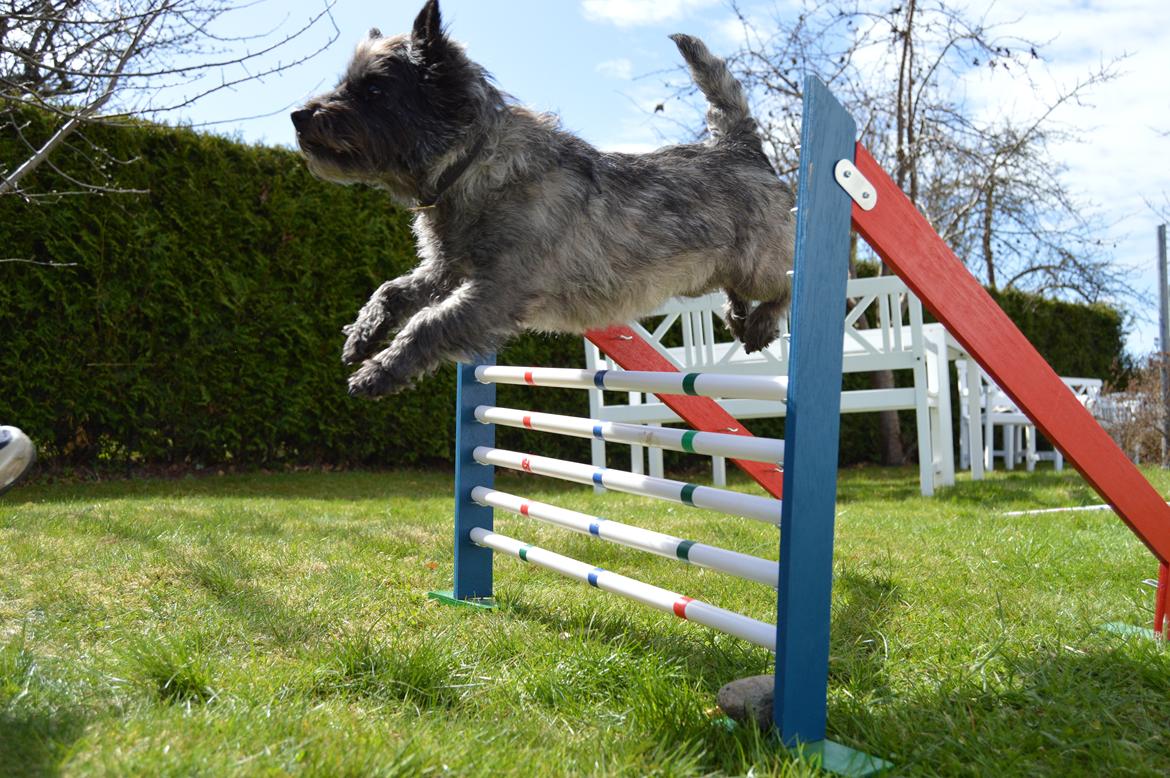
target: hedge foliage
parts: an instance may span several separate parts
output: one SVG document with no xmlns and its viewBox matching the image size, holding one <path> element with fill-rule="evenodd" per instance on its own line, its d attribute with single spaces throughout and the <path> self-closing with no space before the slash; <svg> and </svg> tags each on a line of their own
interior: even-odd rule
<svg viewBox="0 0 1170 778">
<path fill-rule="evenodd" d="M 376 402 L 349 398 L 346 392 L 347 369 L 340 362 L 341 330 L 380 282 L 408 270 L 415 260 L 408 216 L 375 190 L 320 183 L 292 151 L 245 145 L 185 130 L 136 125 L 89 130 L 90 138 L 127 163 L 114 172 L 118 187 L 149 190 L 149 194 L 89 195 L 27 202 L 15 197 L 0 198 L 0 256 L 75 265 L 58 268 L 20 263 L 0 263 L 0 332 L 4 367 L 0 420 L 23 427 L 38 443 L 43 457 L 63 463 L 239 464 L 316 463 L 411 464 L 449 460 L 453 443 L 454 368 L 441 371 L 412 391 Z M 584 359 L 579 338 L 522 337 L 503 358 L 523 363 L 572 365 Z M 545 402 L 579 414 L 585 410 L 583 397 L 552 396 Z M 42 169 L 37 184 L 41 190 L 76 188 Z M 0 138 L 0 154 L 10 161 L 18 151 L 12 138 Z M 64 170 L 83 168 L 68 152 L 53 160 Z"/>
<path fill-rule="evenodd" d="M 1125 318 L 1121 311 L 1103 303 L 1081 304 L 1045 298 L 1013 290 L 992 292 L 992 296 L 1061 376 L 1098 377 L 1115 384 L 1124 383 L 1132 370 L 1131 358 L 1124 353 Z"/>
<path fill-rule="evenodd" d="M 346 368 L 340 363 L 341 329 L 379 283 L 408 269 L 415 262 L 408 216 L 375 190 L 335 186 L 314 179 L 293 151 L 242 144 L 181 129 L 130 124 L 90 129 L 87 135 L 119 161 L 112 174 L 118 187 L 148 190 L 148 194 L 93 194 L 45 200 L 0 197 L 0 256 L 66 265 L 0 263 L 1 423 L 18 424 L 37 441 L 43 459 L 62 465 L 182 464 L 195 465 L 362 464 L 388 466 L 450 461 L 453 443 L 454 368 L 442 370 L 411 391 L 376 402 L 352 399 L 346 394 Z M 1102 375 L 1121 351 L 1121 317 L 1113 310 L 1052 303 L 1009 294 L 1002 301 L 1063 373 Z M 530 335 L 517 339 L 500 358 L 505 363 L 579 367 L 584 357 L 579 338 Z M 585 415 L 585 395 L 562 390 L 541 394 L 538 402 L 520 389 L 501 388 L 500 404 Z M 500 445 L 530 447 L 553 456 L 587 457 L 587 442 L 500 430 Z M 876 418 L 867 414 L 846 424 L 841 457 L 848 462 L 872 457 Z M 62 171 L 83 169 L 91 152 L 65 148 L 53 160 Z M 41 191 L 75 189 L 68 181 L 42 167 L 36 183 Z M 9 165 L 21 152 L 14 138 L 0 136 L 0 155 Z M 34 141 L 50 128 L 32 115 L 24 133 Z M 777 424 L 754 422 L 765 432 Z"/>
</svg>

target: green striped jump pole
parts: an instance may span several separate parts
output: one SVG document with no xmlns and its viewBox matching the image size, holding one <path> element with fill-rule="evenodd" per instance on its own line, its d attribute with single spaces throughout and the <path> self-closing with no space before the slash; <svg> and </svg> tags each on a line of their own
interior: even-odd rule
<svg viewBox="0 0 1170 778">
<path fill-rule="evenodd" d="M 487 383 L 501 383 L 539 387 L 589 389 L 596 388 L 608 391 L 632 391 L 645 393 L 782 401 L 787 398 L 788 378 L 780 376 L 631 371 L 619 370 L 588 370 L 553 368 L 498 366 L 483 366 L 475 372 L 477 380 Z"/>
<path fill-rule="evenodd" d="M 471 540 L 484 547 L 498 551 L 591 585 L 601 590 L 621 595 L 653 608 L 712 628 L 775 651 L 775 626 L 770 624 L 658 587 L 558 554 L 482 528 L 471 530 Z"/>
<path fill-rule="evenodd" d="M 753 519 L 774 525 L 779 523 L 781 501 L 776 499 L 637 474 L 626 471 L 595 467 L 591 465 L 483 446 L 473 449 L 473 458 L 482 464 L 511 469 L 658 499 L 680 503 L 693 507 L 704 508 Z"/>
<path fill-rule="evenodd" d="M 784 440 L 777 439 L 632 424 L 498 407 L 480 406 L 474 413 L 480 422 L 585 438 L 592 438 L 614 443 L 651 446 L 707 456 L 716 456 L 779 464 L 784 458 Z"/>
<path fill-rule="evenodd" d="M 677 559 L 694 565 L 708 568 L 767 585 L 773 588 L 777 585 L 778 567 L 776 562 L 745 554 L 575 511 L 483 487 L 476 487 L 472 492 L 472 498 L 479 504 L 549 523 L 573 531 L 664 557 Z"/>
</svg>

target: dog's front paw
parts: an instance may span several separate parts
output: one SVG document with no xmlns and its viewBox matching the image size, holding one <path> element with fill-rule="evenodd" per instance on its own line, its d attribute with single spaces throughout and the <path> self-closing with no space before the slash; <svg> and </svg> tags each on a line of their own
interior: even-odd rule
<svg viewBox="0 0 1170 778">
<path fill-rule="evenodd" d="M 753 317 L 749 317 L 744 328 L 741 338 L 745 353 L 750 354 L 765 350 L 778 336 L 778 325 L 775 320 Z"/>
<path fill-rule="evenodd" d="M 381 322 L 380 318 L 366 317 L 360 317 L 357 321 L 343 328 L 343 333 L 347 336 L 342 351 L 342 359 L 343 363 L 352 365 L 359 364 L 368 357 L 377 349 L 380 340 L 384 334 L 384 327 L 379 326 Z"/>
<path fill-rule="evenodd" d="M 354 325 L 350 325 L 343 330 L 347 337 L 342 349 L 342 363 L 349 365 L 358 364 L 364 360 L 370 349 L 368 341 L 361 333 L 355 330 Z"/>
<path fill-rule="evenodd" d="M 728 310 L 724 317 L 724 322 L 734 337 L 741 341 L 745 341 L 745 323 L 746 317 L 739 316 Z"/>
<path fill-rule="evenodd" d="M 385 367 L 376 361 L 368 360 L 348 378 L 348 391 L 351 396 L 361 396 L 374 398 L 397 393 L 409 388 L 412 383 L 410 376 L 404 375 Z"/>
</svg>

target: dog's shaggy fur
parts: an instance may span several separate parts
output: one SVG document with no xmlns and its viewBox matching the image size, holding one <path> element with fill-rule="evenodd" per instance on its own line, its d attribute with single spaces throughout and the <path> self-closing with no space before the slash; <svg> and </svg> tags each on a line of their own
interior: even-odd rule
<svg viewBox="0 0 1170 778">
<path fill-rule="evenodd" d="M 409 33 L 385 38 L 375 29 L 359 46 L 340 85 L 292 114 L 299 144 L 314 174 L 334 182 L 375 184 L 416 211 L 414 226 L 421 263 L 410 273 L 381 285 L 348 328 L 342 358 L 349 364 L 364 363 L 350 378 L 350 394 L 381 395 L 398 391 L 443 362 L 490 352 L 524 329 L 575 333 L 643 316 L 673 296 L 702 294 L 721 288 L 727 293 L 726 321 L 748 351 L 763 349 L 774 337 L 789 298 L 794 235 L 791 192 L 776 176 L 764 154 L 743 91 L 724 65 L 697 38 L 672 36 L 708 102 L 709 139 L 703 144 L 670 146 L 644 155 L 604 153 L 559 128 L 554 118 L 512 104 L 442 30 L 438 0 L 428 0 Z"/>
</svg>

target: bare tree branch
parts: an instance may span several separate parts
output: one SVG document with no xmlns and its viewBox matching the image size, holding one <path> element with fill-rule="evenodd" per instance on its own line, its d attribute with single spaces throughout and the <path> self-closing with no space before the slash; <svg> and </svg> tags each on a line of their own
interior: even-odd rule
<svg viewBox="0 0 1170 778">
<path fill-rule="evenodd" d="M 1076 131 L 1057 124 L 1056 115 L 1066 106 L 1082 104 L 1086 94 L 1119 76 L 1121 59 L 1108 63 L 1039 102 L 1035 113 L 1010 115 L 979 110 L 966 101 L 966 83 L 975 77 L 1024 83 L 1040 95 L 1033 68 L 1044 67 L 1043 44 L 1012 33 L 1015 20 L 997 22 L 948 0 L 904 0 L 881 4 L 873 0 L 807 0 L 775 5 L 769 23 L 761 25 L 730 0 L 744 33 L 744 46 L 728 60 L 750 91 L 767 147 L 781 170 L 797 166 L 801 77 L 811 73 L 830 85 L 859 122 L 859 136 L 958 255 L 993 288 L 1002 283 L 1084 299 L 1129 298 L 1136 294 L 1124 270 L 1112 266 L 1108 248 L 1098 239 L 1104 228 L 1091 205 L 1073 196 L 1061 179 L 1062 165 L 1052 152 L 1053 143 L 1076 139 Z"/>
<path fill-rule="evenodd" d="M 72 116 L 32 155 L 21 164 L 14 172 L 0 180 L 0 195 L 15 191 L 23 178 L 36 170 L 60 144 L 90 117 L 98 113 L 115 94 L 127 64 L 137 52 L 149 30 L 160 17 L 170 9 L 168 3 L 161 3 L 140 19 L 129 42 L 120 54 L 113 68 L 109 71 L 106 84 L 100 94 Z"/>
<path fill-rule="evenodd" d="M 802 0 L 773 4 L 769 22 L 762 23 L 729 0 L 744 33 L 742 48 L 728 62 L 749 91 L 767 148 L 779 170 L 793 171 L 798 163 L 802 78 L 814 74 L 828 85 L 858 121 L 859 137 L 959 257 L 991 287 L 1009 287 L 1092 301 L 1137 295 L 1123 270 L 1111 265 L 1108 247 L 1100 244 L 1101 224 L 1090 206 L 1075 199 L 1061 180 L 1062 167 L 1051 151 L 1053 144 L 1076 136 L 1054 122 L 1057 112 L 1118 75 L 1117 62 L 1110 63 L 1043 102 L 1033 116 L 983 110 L 967 101 L 968 86 L 975 78 L 1026 84 L 1039 95 L 1031 69 L 1043 66 L 1042 44 L 1012 33 L 1016 20 L 996 21 L 954 0 Z M 897 420 L 892 413 L 880 421 L 883 462 L 896 463 L 901 457 Z"/>
<path fill-rule="evenodd" d="M 16 159 L 0 159 L 0 195 L 18 193 L 29 199 L 41 196 L 27 188 L 38 168 L 52 169 L 78 190 L 60 194 L 121 191 L 95 161 L 92 170 L 66 173 L 45 162 L 86 125 L 115 122 L 130 117 L 155 117 L 181 110 L 212 94 L 298 66 L 325 50 L 340 35 L 331 15 L 336 0 L 320 0 L 320 9 L 287 31 L 284 21 L 257 35 L 231 36 L 215 33 L 215 26 L 231 22 L 232 14 L 272 0 L 106 0 L 0 0 L 0 127 L 0 133 L 11 133 L 27 153 Z M 42 112 L 58 121 L 43 137 L 29 138 L 24 130 L 31 111 Z M 304 52 L 269 64 L 278 53 L 322 27 L 321 41 Z M 256 46 L 238 54 L 230 52 L 237 44 L 256 42 Z M 219 76 L 214 84 L 198 83 L 213 73 Z"/>
</svg>

